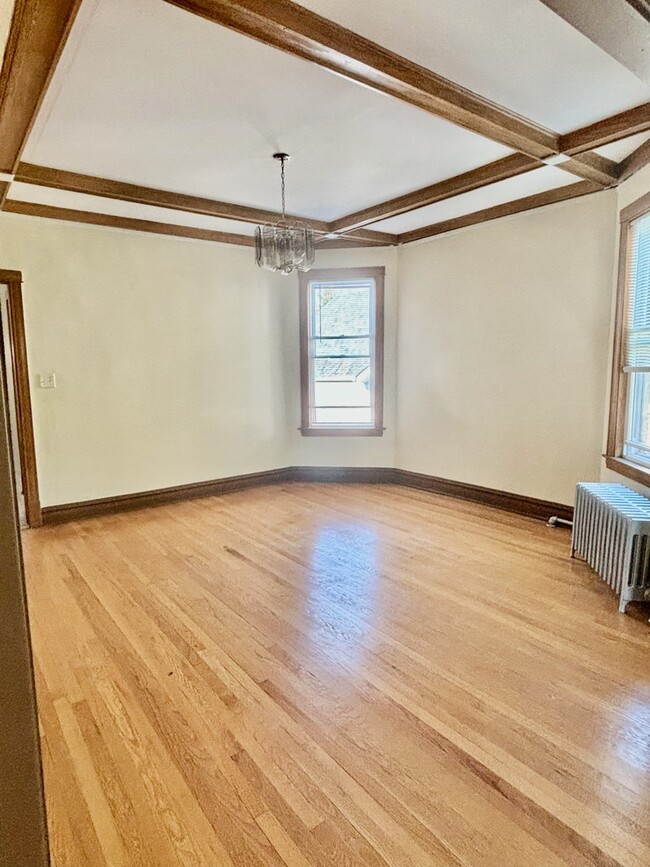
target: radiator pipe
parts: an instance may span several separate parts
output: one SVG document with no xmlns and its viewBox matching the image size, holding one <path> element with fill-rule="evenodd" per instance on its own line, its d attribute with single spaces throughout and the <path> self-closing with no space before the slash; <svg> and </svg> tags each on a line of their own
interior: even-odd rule
<svg viewBox="0 0 650 867">
<path fill-rule="evenodd" d="M 552 527 L 566 527 L 573 528 L 573 521 L 566 520 L 557 516 L 553 516 L 548 519 L 547 526 Z"/>
</svg>

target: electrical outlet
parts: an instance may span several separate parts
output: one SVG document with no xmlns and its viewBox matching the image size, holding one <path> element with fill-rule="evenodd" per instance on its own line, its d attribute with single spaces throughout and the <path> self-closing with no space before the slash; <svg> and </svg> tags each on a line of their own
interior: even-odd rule
<svg viewBox="0 0 650 867">
<path fill-rule="evenodd" d="M 43 374 L 39 376 L 39 387 L 43 389 L 51 389 L 56 388 L 56 374 L 54 372 L 47 374 Z"/>
</svg>

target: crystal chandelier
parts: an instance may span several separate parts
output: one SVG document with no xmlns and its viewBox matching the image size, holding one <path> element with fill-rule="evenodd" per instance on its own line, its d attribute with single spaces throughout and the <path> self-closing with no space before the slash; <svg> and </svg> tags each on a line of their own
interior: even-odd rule
<svg viewBox="0 0 650 867">
<path fill-rule="evenodd" d="M 273 225 L 257 226 L 255 233 L 256 261 L 259 268 L 289 274 L 295 269 L 301 271 L 309 271 L 315 261 L 315 242 L 314 231 L 297 221 L 286 220 L 285 203 L 285 163 L 290 157 L 285 153 L 276 153 L 272 156 L 281 162 L 282 219 Z"/>
</svg>

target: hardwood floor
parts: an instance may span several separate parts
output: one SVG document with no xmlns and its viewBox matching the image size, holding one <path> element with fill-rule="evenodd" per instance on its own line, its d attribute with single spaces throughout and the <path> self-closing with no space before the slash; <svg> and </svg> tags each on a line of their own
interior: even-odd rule
<svg viewBox="0 0 650 867">
<path fill-rule="evenodd" d="M 503 512 L 399 487 L 294 483 L 27 532 L 24 536 L 54 867 L 146 867 L 246 865 L 409 865 L 483 867 L 535 867 L 650 864 L 650 633 L 646 619 L 620 616 L 612 592 L 584 564 L 568 559 L 569 533 Z"/>
</svg>

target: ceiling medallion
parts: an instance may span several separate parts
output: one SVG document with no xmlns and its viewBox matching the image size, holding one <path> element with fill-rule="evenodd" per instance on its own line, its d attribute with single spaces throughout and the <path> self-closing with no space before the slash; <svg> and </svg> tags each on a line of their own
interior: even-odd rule
<svg viewBox="0 0 650 867">
<path fill-rule="evenodd" d="M 275 224 L 256 227 L 255 235 L 256 261 L 259 267 L 288 275 L 294 271 L 309 271 L 315 261 L 315 232 L 298 221 L 287 220 L 285 209 L 285 163 L 291 158 L 285 153 L 276 153 L 272 156 L 281 163 L 281 180 L 282 218 Z"/>
</svg>

